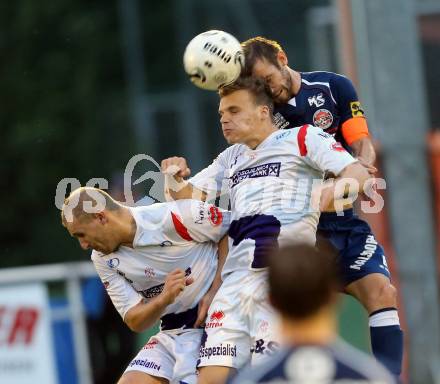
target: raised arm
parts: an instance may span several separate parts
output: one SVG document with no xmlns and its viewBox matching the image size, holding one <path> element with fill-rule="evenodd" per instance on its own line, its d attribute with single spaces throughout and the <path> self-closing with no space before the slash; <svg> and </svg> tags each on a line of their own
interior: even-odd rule
<svg viewBox="0 0 440 384">
<path fill-rule="evenodd" d="M 189 168 L 185 158 L 181 157 L 169 157 L 169 158 L 162 160 L 161 168 L 162 172 L 165 176 L 165 196 L 167 200 L 173 200 L 192 199 L 195 193 L 199 194 L 199 199 L 204 201 L 206 197 L 203 192 L 194 188 L 185 178 L 191 176 L 191 171 Z"/>
<path fill-rule="evenodd" d="M 370 175 L 366 167 L 365 167 L 345 150 L 340 143 L 336 142 L 332 136 L 323 132 L 318 128 L 311 126 L 302 126 L 298 135 L 299 139 L 299 145 L 303 147 L 304 159 L 313 167 L 324 172 L 329 172 L 337 177 L 326 181 L 321 190 L 320 205 L 320 211 L 325 210 L 334 201 L 349 197 L 356 197 L 358 193 L 363 191 L 366 183 L 370 179 Z"/>
<path fill-rule="evenodd" d="M 219 154 L 219 155 L 210 165 L 199 172 L 189 180 L 185 180 L 191 173 L 185 158 L 179 157 L 173 157 L 163 160 L 161 165 L 162 171 L 165 175 L 165 196 L 169 199 L 173 200 L 186 199 L 191 199 L 205 201 L 216 197 L 225 192 L 224 188 L 224 184 L 227 179 L 227 170 L 228 158 L 231 153 L 229 148 Z"/>
<path fill-rule="evenodd" d="M 204 201 L 206 198 L 206 194 L 196 188 L 185 180 L 185 178 L 190 176 L 191 171 L 187 164 L 186 159 L 182 157 L 172 157 L 162 160 L 161 169 L 165 176 L 165 195 L 167 200 L 195 199 Z"/>
<path fill-rule="evenodd" d="M 322 211 L 326 209 L 335 201 L 348 198 L 354 201 L 359 193 L 363 192 L 368 182 L 372 180 L 367 168 L 358 162 L 351 164 L 344 168 L 337 178 L 327 181 L 321 193 L 320 204 L 320 210 Z M 341 201 L 341 206 L 344 204 Z"/>
<path fill-rule="evenodd" d="M 370 173 L 374 173 L 378 171 L 374 166 L 376 155 L 374 147 L 372 143 L 365 115 L 360 103 L 356 90 L 350 80 L 344 76 L 339 75 L 335 75 L 331 82 L 332 91 L 337 101 L 340 110 L 341 118 L 340 122 L 341 126 L 342 135 L 347 143 L 351 148 L 354 155 L 362 165 L 366 167 Z"/>
</svg>

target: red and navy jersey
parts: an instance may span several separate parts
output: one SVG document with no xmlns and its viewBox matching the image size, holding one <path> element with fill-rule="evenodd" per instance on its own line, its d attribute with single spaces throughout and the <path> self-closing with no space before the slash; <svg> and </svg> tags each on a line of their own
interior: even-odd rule
<svg viewBox="0 0 440 384">
<path fill-rule="evenodd" d="M 329 346 L 305 345 L 282 350 L 272 357 L 266 363 L 244 369 L 233 378 L 229 380 L 230 384 L 245 383 L 249 384 L 264 383 L 338 383 L 393 384 L 397 382 L 386 369 L 371 356 L 359 351 L 342 341 L 338 341 Z"/>
<path fill-rule="evenodd" d="M 350 80 L 344 76 L 330 72 L 301 72 L 301 85 L 298 94 L 285 104 L 275 106 L 274 115 L 277 126 L 285 129 L 310 124 L 320 128 L 333 136 L 348 149 L 353 142 L 361 138 L 369 136 L 366 120 L 356 92 Z"/>
</svg>

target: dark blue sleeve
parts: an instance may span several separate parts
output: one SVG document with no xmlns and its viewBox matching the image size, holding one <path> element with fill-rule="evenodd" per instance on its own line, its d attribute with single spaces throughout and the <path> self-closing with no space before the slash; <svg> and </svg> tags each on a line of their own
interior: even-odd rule
<svg viewBox="0 0 440 384">
<path fill-rule="evenodd" d="M 340 75 L 336 74 L 330 81 L 330 85 L 332 94 L 336 101 L 339 110 L 340 116 L 340 126 L 349 119 L 355 117 L 364 117 L 364 112 L 361 107 L 357 93 L 351 81 L 347 77 Z"/>
</svg>

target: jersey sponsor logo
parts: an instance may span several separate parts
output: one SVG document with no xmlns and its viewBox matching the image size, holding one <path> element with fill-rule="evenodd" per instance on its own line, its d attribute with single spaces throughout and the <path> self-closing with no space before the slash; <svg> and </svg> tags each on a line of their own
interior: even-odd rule
<svg viewBox="0 0 440 384">
<path fill-rule="evenodd" d="M 334 144 L 333 142 L 331 146 L 332 150 L 334 150 L 340 152 L 346 152 L 345 148 L 340 144 L 342 143 L 336 142 Z"/>
<path fill-rule="evenodd" d="M 279 350 L 280 344 L 274 341 L 269 341 L 267 342 L 263 339 L 258 339 L 257 341 L 256 339 L 254 346 L 252 347 L 250 352 L 254 354 L 262 354 L 268 356 L 272 356 Z"/>
<path fill-rule="evenodd" d="M 155 339 L 150 341 L 142 348 L 145 349 L 151 349 L 155 348 L 158 344 L 158 341 Z"/>
<path fill-rule="evenodd" d="M 221 224 L 223 220 L 223 216 L 221 211 L 215 206 L 211 206 L 209 209 L 209 219 L 210 223 L 214 226 L 217 226 Z"/>
<path fill-rule="evenodd" d="M 230 180 L 231 184 L 231 188 L 237 185 L 244 180 L 252 178 L 266 177 L 270 176 L 279 177 L 281 165 L 280 161 L 275 163 L 269 163 L 241 170 L 240 170 L 233 175 Z"/>
<path fill-rule="evenodd" d="M 235 346 L 232 347 L 230 344 L 225 345 L 221 344 L 219 346 L 209 347 L 201 347 L 200 350 L 200 356 L 201 358 L 205 357 L 209 360 L 211 356 L 229 356 L 236 357 L 237 355 L 237 347 Z"/>
<path fill-rule="evenodd" d="M 361 105 L 359 101 L 353 101 L 355 102 L 350 102 L 350 107 L 352 115 L 352 117 L 363 117 L 364 115 L 364 111 L 362 110 Z"/>
<path fill-rule="evenodd" d="M 322 129 L 326 129 L 330 127 L 333 122 L 333 116 L 331 112 L 329 110 L 325 109 L 318 109 L 313 115 L 313 125 Z"/>
<path fill-rule="evenodd" d="M 120 271 L 121 270 L 116 269 L 116 273 L 125 279 L 128 283 L 133 284 L 133 280 L 129 279 L 124 272 Z"/>
<path fill-rule="evenodd" d="M 322 93 L 317 94 L 319 95 L 315 95 L 308 98 L 308 102 L 310 106 L 315 106 L 318 108 L 325 104 L 325 99 Z"/>
<path fill-rule="evenodd" d="M 377 242 L 374 237 L 374 235 L 368 235 L 365 243 L 363 252 L 361 252 L 359 256 L 349 268 L 357 270 L 360 270 L 362 266 L 364 266 L 371 258 L 374 254 L 377 248 L 378 243 Z"/>
<path fill-rule="evenodd" d="M 205 221 L 205 216 L 206 208 L 204 203 L 203 202 L 199 202 L 197 210 L 197 217 L 194 221 L 195 224 L 203 224 L 204 219 Z"/>
<path fill-rule="evenodd" d="M 138 293 L 142 295 L 145 299 L 150 299 L 160 294 L 163 290 L 165 284 L 163 283 L 158 285 L 157 285 L 142 291 L 138 291 Z M 185 271 L 185 276 L 188 277 L 191 273 L 191 267 L 188 267 Z"/>
<path fill-rule="evenodd" d="M 160 242 L 160 247 L 172 246 L 174 244 L 170 241 L 167 240 L 163 241 L 161 244 Z"/>
<path fill-rule="evenodd" d="M 220 327 L 224 324 L 220 321 L 225 317 L 224 311 L 214 310 L 210 316 L 209 318 L 209 322 L 206 323 L 205 328 L 215 328 Z"/>
<path fill-rule="evenodd" d="M 144 298 L 149 299 L 150 299 L 158 295 L 162 292 L 164 287 L 164 283 L 158 285 L 142 291 L 139 291 L 139 292 Z"/>
<path fill-rule="evenodd" d="M 155 276 L 155 272 L 154 268 L 150 267 L 146 267 L 144 271 L 145 275 L 150 278 L 154 277 Z"/>
<path fill-rule="evenodd" d="M 278 113 L 275 113 L 273 118 L 274 120 L 274 125 L 279 129 L 283 129 L 288 128 L 290 124 L 280 112 L 276 112 Z"/>
<path fill-rule="evenodd" d="M 333 136 L 326 132 L 319 132 L 318 135 L 326 139 L 332 138 Z"/>
<path fill-rule="evenodd" d="M 120 263 L 120 260 L 117 258 L 112 258 L 107 261 L 107 265 L 111 268 L 113 269 L 114 268 L 118 267 Z"/>
<path fill-rule="evenodd" d="M 154 362 L 147 359 L 134 359 L 129 365 L 129 367 L 138 366 L 139 366 L 152 369 L 159 371 L 160 371 L 161 365 L 157 364 Z"/>
<path fill-rule="evenodd" d="M 279 140 L 286 137 L 290 135 L 292 131 L 290 130 L 286 130 L 286 131 L 280 134 L 275 137 L 276 140 Z"/>
</svg>

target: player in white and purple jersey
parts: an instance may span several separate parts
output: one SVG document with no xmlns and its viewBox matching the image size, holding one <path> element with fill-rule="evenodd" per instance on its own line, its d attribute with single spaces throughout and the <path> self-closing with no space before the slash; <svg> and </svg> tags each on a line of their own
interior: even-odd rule
<svg viewBox="0 0 440 384">
<path fill-rule="evenodd" d="M 348 78 L 339 74 L 321 71 L 313 72 L 298 72 L 289 67 L 287 56 L 278 42 L 260 37 L 255 37 L 242 43 L 246 62 L 245 74 L 263 78 L 271 88 L 275 102 L 275 118 L 280 128 L 287 129 L 306 124 L 312 124 L 332 135 L 372 173 L 376 172 L 374 165 L 376 156 L 369 132 L 367 122 L 354 86 Z M 338 250 L 339 254 L 338 262 L 341 268 L 344 290 L 359 300 L 368 312 L 372 348 L 373 354 L 397 376 L 401 374 L 403 350 L 403 334 L 400 328 L 399 318 L 397 310 L 397 296 L 396 289 L 391 283 L 384 250 L 377 240 L 368 224 L 354 213 L 351 205 L 346 205 L 342 216 L 336 212 L 334 207 L 331 203 L 321 215 L 318 227 L 318 238 L 325 240 Z"/>
<path fill-rule="evenodd" d="M 269 294 L 271 302 L 281 317 L 281 330 L 283 337 L 282 347 L 278 354 L 259 367 L 250 367 L 243 370 L 235 377 L 230 380 L 230 384 L 283 383 L 301 384 L 312 383 L 324 383 L 328 384 L 345 383 L 370 384 L 392 384 L 397 383 L 392 375 L 378 362 L 370 356 L 350 346 L 337 337 L 337 291 L 340 284 L 338 269 L 334 261 L 335 255 L 331 253 L 319 252 L 316 248 L 305 245 L 288 246 L 271 255 L 269 266 Z M 265 345 L 260 345 L 260 353 L 264 353 Z"/>
<path fill-rule="evenodd" d="M 91 257 L 97 271 L 114 305 L 124 321 L 133 331 L 142 332 L 161 320 L 160 332 L 151 338 L 129 365 L 118 384 L 139 383 L 145 384 L 174 382 L 187 383 L 196 383 L 196 368 L 202 333 L 200 326 L 204 321 L 207 309 L 211 300 L 221 283 L 220 270 L 227 252 L 225 241 L 222 249 L 220 245 L 217 259 L 217 243 L 226 235 L 230 222 L 229 213 L 202 201 L 190 200 L 154 204 L 146 207 L 127 207 L 115 201 L 104 191 L 93 188 L 81 188 L 72 192 L 65 202 L 62 213 L 63 224 L 72 236 L 76 237 L 83 249 L 93 248 Z"/>
<path fill-rule="evenodd" d="M 229 253 L 222 272 L 223 282 L 210 307 L 205 328 L 206 336 L 200 350 L 200 383 L 223 383 L 232 369 L 238 369 L 248 362 L 256 363 L 267 358 L 276 347 L 276 319 L 267 298 L 266 279 L 267 254 L 274 248 L 293 241 L 314 244 L 320 210 L 312 204 L 312 189 L 322 182 L 325 172 L 331 172 L 336 176 L 356 179 L 361 189 L 369 176 L 367 171 L 329 135 L 314 127 L 307 125 L 287 131 L 280 131 L 273 123 L 273 103 L 269 88 L 259 80 L 247 77 L 221 89 L 219 111 L 223 133 L 229 144 L 234 144 L 221 153 L 214 162 L 187 182 L 182 179 L 190 173 L 184 158 L 172 158 L 162 161 L 162 169 L 166 172 L 174 167 L 174 179 L 182 185 L 178 192 L 169 192 L 176 199 L 202 193 L 207 194 L 208 199 L 222 192 L 230 193 L 232 219 L 229 231 Z M 332 183 L 321 195 L 321 203 L 324 207 L 336 193 L 344 194 L 343 189 L 337 193 Z M 269 346 L 263 354 L 257 353 L 259 339 Z"/>
</svg>

